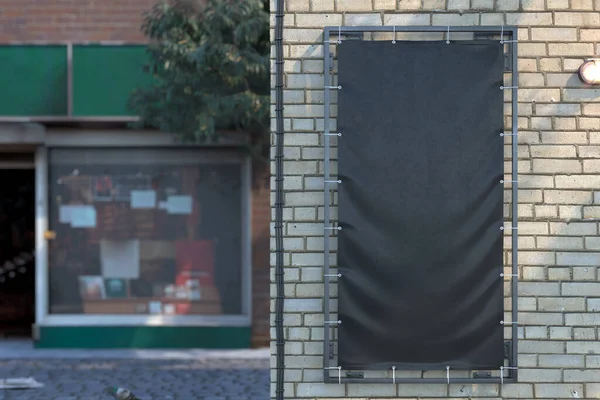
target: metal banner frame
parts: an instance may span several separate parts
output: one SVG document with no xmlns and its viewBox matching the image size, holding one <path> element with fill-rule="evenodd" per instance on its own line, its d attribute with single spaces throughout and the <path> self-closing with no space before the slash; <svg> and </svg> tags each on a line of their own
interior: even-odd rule
<svg viewBox="0 0 600 400">
<path fill-rule="evenodd" d="M 518 140 L 518 100 L 517 27 L 512 26 L 331 26 L 324 28 L 323 42 L 324 50 L 324 146 L 324 331 L 323 371 L 325 383 L 374 383 L 389 384 L 412 383 L 443 383 L 480 384 L 487 383 L 500 384 L 517 382 L 518 372 L 518 239 Z M 331 219 L 332 188 L 342 182 L 331 176 L 330 162 L 331 136 L 343 140 L 342 132 L 330 132 L 331 90 L 342 90 L 341 86 L 334 85 L 334 63 L 331 45 L 341 45 L 344 40 L 364 40 L 367 33 L 393 33 L 392 44 L 396 41 L 397 33 L 437 33 L 445 36 L 446 43 L 451 44 L 452 33 L 473 34 L 476 40 L 492 41 L 497 40 L 505 46 L 505 65 L 504 72 L 511 75 L 511 86 L 501 86 L 500 90 L 511 90 L 511 132 L 500 133 L 502 144 L 507 136 L 511 139 L 511 154 L 512 176 L 511 181 L 501 181 L 512 189 L 511 206 L 512 226 L 500 229 L 510 230 L 511 240 L 511 274 L 502 274 L 504 281 L 510 281 L 512 302 L 511 307 L 512 321 L 499 321 L 506 327 L 510 324 L 511 338 L 505 341 L 505 366 L 498 371 L 468 371 L 468 376 L 463 369 L 460 377 L 452 377 L 449 368 L 431 377 L 405 377 L 393 367 L 391 371 L 391 377 L 373 377 L 370 371 L 367 377 L 363 371 L 344 371 L 334 363 L 335 355 L 334 340 L 336 328 L 341 322 L 336 318 L 332 319 L 330 297 L 332 281 L 342 277 L 336 271 L 332 271 L 330 260 L 331 247 L 330 240 L 332 234 L 340 229 Z"/>
</svg>

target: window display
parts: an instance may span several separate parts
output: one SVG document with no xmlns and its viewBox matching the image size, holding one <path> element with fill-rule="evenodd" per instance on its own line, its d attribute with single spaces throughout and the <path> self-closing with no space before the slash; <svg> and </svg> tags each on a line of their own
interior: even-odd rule
<svg viewBox="0 0 600 400">
<path fill-rule="evenodd" d="M 137 149 L 52 149 L 49 154 L 50 229 L 56 233 L 55 239 L 49 241 L 50 314 L 114 314 L 242 315 L 242 215 L 243 203 L 241 158 L 229 157 L 207 159 L 197 150 Z"/>
</svg>

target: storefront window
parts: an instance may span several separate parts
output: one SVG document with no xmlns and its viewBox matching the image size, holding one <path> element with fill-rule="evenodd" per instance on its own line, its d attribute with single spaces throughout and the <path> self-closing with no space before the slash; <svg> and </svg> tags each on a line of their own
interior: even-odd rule
<svg viewBox="0 0 600 400">
<path fill-rule="evenodd" d="M 49 243 L 50 314 L 203 315 L 242 315 L 242 255 L 243 225 L 242 220 L 244 200 L 241 157 L 190 150 L 163 149 L 51 149 L 49 153 L 49 225 L 56 235 Z"/>
</svg>

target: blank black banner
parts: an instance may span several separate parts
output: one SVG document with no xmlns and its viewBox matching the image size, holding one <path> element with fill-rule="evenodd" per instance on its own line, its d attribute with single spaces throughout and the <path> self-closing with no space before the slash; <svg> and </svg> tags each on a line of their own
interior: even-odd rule
<svg viewBox="0 0 600 400">
<path fill-rule="evenodd" d="M 346 41 L 338 46 L 339 84 L 343 87 L 339 92 L 338 130 L 343 134 L 338 140 L 339 162 L 339 220 L 340 224 L 338 262 L 342 276 L 339 280 L 339 365 L 344 369 L 447 369 L 499 369 L 504 359 L 503 318 L 503 237 L 501 229 L 503 222 L 503 139 L 503 48 L 499 42 L 428 42 Z"/>
</svg>

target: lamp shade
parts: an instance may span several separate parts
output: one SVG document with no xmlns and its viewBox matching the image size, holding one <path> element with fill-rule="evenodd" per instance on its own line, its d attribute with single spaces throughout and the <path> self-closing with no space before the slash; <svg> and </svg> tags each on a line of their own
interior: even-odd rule
<svg viewBox="0 0 600 400">
<path fill-rule="evenodd" d="M 579 76 L 581 81 L 587 84 L 597 85 L 600 84 L 600 59 L 591 59 L 586 61 L 579 67 Z"/>
</svg>

